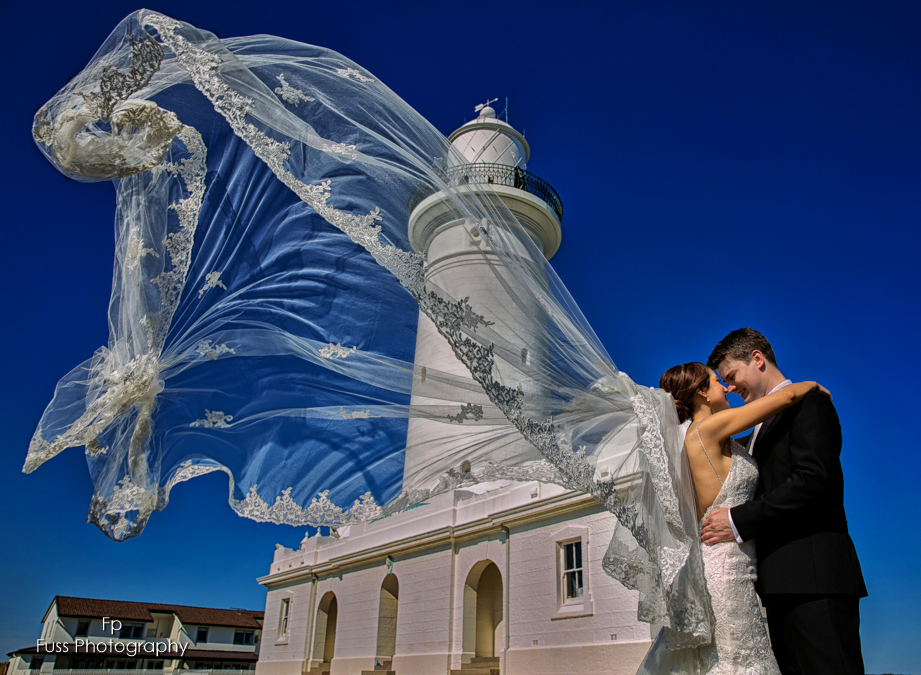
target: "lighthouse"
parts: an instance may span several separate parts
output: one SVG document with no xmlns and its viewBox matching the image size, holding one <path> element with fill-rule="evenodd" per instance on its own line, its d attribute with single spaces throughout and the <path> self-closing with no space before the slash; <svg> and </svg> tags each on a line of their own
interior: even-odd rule
<svg viewBox="0 0 921 675">
<path fill-rule="evenodd" d="M 546 358 L 547 346 L 539 320 L 544 311 L 529 293 L 520 292 L 520 280 L 502 272 L 503 262 L 489 247 L 480 224 L 458 215 L 445 192 L 418 193 L 410 203 L 409 238 L 414 251 L 426 253 L 425 279 L 456 298 L 475 297 L 475 310 L 514 348 L 495 358 L 500 381 L 511 386 L 521 385 L 527 401 L 544 399 L 532 374 Z M 543 265 L 559 248 L 561 241 L 562 202 L 553 187 L 526 169 L 531 149 L 524 136 L 504 120 L 488 105 L 478 106 L 478 116 L 451 133 L 448 139 L 457 151 L 447 162 L 446 181 L 456 192 L 471 193 L 483 201 L 503 204 L 516 219 L 511 224 L 520 238 L 529 237 L 537 248 L 518 245 L 517 255 L 535 266 L 534 278 L 545 279 Z M 534 449 L 508 424 L 476 427 L 477 443 L 470 443 L 471 427 L 433 419 L 411 418 L 408 425 L 403 483 L 429 488 L 442 476 L 444 465 L 435 461 L 446 454 L 458 457 L 457 470 L 475 473 L 490 461 L 514 462 L 518 457 L 533 456 Z M 425 314 L 420 312 L 416 343 L 412 406 L 443 405 L 432 382 L 426 380 L 426 373 L 438 371 L 473 380 L 464 365 L 458 360 L 449 344 Z"/>
<path fill-rule="evenodd" d="M 415 507 L 340 529 L 337 536 L 307 536 L 297 550 L 278 545 L 269 574 L 258 581 L 268 588 L 264 633 L 278 636 L 262 643 L 256 675 L 521 675 L 531 674 L 633 675 L 651 643 L 649 627 L 637 620 L 638 596 L 607 576 L 601 564 L 614 532 L 615 518 L 591 496 L 533 479 L 493 480 L 485 467 L 498 456 L 515 466 L 537 454 L 513 425 L 482 416 L 487 408 L 482 390 L 426 315 L 419 314 L 411 404 L 447 408 L 458 406 L 457 393 L 439 394 L 438 371 L 466 381 L 474 403 L 456 407 L 451 414 L 409 418 L 403 479 L 417 490 L 436 486 L 447 468 L 472 475 L 480 483 L 453 490 L 449 484 Z M 409 239 L 416 252 L 426 251 L 426 283 L 459 300 L 469 297 L 472 310 L 489 322 L 490 340 L 495 346 L 493 372 L 505 386 L 522 386 L 529 415 L 544 420 L 551 411 L 539 409 L 548 397 L 539 384 L 548 352 L 545 314 L 531 287 L 526 293 L 516 279 L 527 276 L 530 284 L 546 281 L 546 262 L 561 245 L 562 204 L 553 188 L 528 170 L 531 149 L 525 138 L 485 104 L 477 117 L 449 135 L 455 150 L 442 166 L 447 191 L 421 186 L 409 201 Z M 505 220 L 501 230 L 465 218 L 451 202 L 459 192 L 500 208 L 490 216 Z M 531 274 L 510 273 L 511 264 L 533 266 Z M 489 248 L 502 235 L 502 256 Z"/>
</svg>

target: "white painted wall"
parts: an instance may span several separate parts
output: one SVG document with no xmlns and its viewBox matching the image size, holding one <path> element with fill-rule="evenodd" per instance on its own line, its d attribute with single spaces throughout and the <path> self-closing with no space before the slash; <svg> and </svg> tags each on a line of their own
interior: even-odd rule
<svg viewBox="0 0 921 675">
<path fill-rule="evenodd" d="M 636 619 L 637 595 L 606 576 L 600 565 L 613 531 L 614 518 L 592 501 L 549 484 L 501 482 L 480 487 L 480 495 L 467 490 L 439 496 L 430 505 L 351 529 L 339 539 L 325 537 L 309 539 L 300 550 L 278 549 L 271 574 L 259 581 L 269 586 L 264 643 L 258 666 L 259 675 L 298 675 L 314 637 L 307 634 L 307 619 L 325 592 L 335 592 L 339 605 L 336 649 L 331 675 L 354 675 L 373 668 L 377 642 L 377 624 L 380 587 L 388 571 L 384 561 L 388 552 L 394 559 L 393 571 L 400 583 L 394 669 L 401 675 L 438 675 L 461 667 L 473 654 L 464 650 L 464 589 L 471 570 L 484 561 L 493 561 L 501 573 L 503 588 L 503 619 L 509 626 L 506 646 L 504 624 L 497 640 L 497 653 L 504 673 L 633 673 L 650 644 L 649 627 Z M 584 592 L 582 605 L 561 607 L 558 541 L 583 541 Z M 282 596 L 291 598 L 291 627 L 287 641 L 271 641 Z M 311 570 L 325 570 L 328 576 L 316 582 L 316 593 L 311 597 Z M 511 522 L 509 539 L 501 530 L 502 522 Z M 285 582 L 272 581 L 296 574 L 302 575 Z M 441 532 L 426 540 L 426 533 Z"/>
</svg>

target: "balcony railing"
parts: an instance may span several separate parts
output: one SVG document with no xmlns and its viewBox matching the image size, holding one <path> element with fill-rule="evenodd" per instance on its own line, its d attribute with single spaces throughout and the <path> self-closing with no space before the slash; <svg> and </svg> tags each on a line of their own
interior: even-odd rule
<svg viewBox="0 0 921 675">
<path fill-rule="evenodd" d="M 499 185 L 520 189 L 533 195 L 545 202 L 556 215 L 558 220 L 562 223 L 563 211 L 561 199 L 555 190 L 545 181 L 534 174 L 519 168 L 501 164 L 483 163 L 470 163 L 448 168 L 444 178 L 450 187 L 461 187 L 467 185 L 482 185 L 486 184 Z M 425 199 L 435 193 L 435 189 L 429 185 L 421 185 L 410 197 L 408 209 L 409 214 Z"/>
</svg>

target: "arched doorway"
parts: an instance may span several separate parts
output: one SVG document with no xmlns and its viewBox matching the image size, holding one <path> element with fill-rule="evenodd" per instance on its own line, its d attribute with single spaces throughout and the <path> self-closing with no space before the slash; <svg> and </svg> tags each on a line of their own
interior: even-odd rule
<svg viewBox="0 0 921 675">
<path fill-rule="evenodd" d="M 323 595 L 318 606 L 316 621 L 316 630 L 313 654 L 316 661 L 322 656 L 321 672 L 330 670 L 323 667 L 331 662 L 334 657 L 335 650 L 338 604 L 334 593 L 330 591 Z"/>
<path fill-rule="evenodd" d="M 503 591 L 501 574 L 495 563 L 487 560 L 476 563 L 469 573 L 464 589 L 464 617 L 463 650 L 467 657 L 475 657 L 479 659 L 496 657 L 501 653 L 503 645 Z"/>
<path fill-rule="evenodd" d="M 379 608 L 377 642 L 377 649 L 376 653 L 377 659 L 383 663 L 391 661 L 395 652 L 396 642 L 396 633 L 399 591 L 399 584 L 396 575 L 388 573 L 385 577 L 381 587 Z"/>
</svg>

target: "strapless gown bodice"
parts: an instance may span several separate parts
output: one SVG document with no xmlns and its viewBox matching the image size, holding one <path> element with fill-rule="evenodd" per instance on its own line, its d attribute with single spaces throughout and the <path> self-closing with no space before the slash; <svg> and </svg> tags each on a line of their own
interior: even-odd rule
<svg viewBox="0 0 921 675">
<path fill-rule="evenodd" d="M 704 672 L 713 675 L 779 675 L 779 669 L 773 654 L 754 585 L 757 575 L 755 543 L 750 541 L 742 544 L 731 542 L 702 547 L 705 575 L 715 617 L 714 639 L 712 644 L 702 649 Z M 732 465 L 721 490 L 705 515 L 721 508 L 732 508 L 752 499 L 758 484 L 758 468 L 755 461 L 740 444 L 732 440 Z"/>
</svg>

